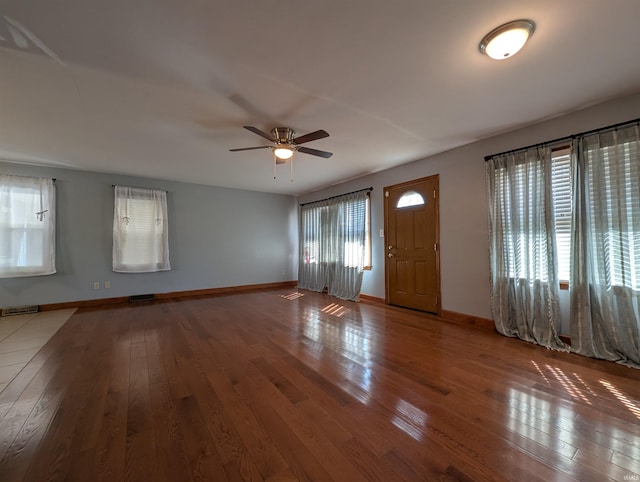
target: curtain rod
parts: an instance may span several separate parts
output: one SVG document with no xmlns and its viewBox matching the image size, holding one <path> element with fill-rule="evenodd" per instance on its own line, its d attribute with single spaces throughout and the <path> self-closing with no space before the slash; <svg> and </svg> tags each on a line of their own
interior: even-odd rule
<svg viewBox="0 0 640 482">
<path fill-rule="evenodd" d="M 498 153 L 483 157 L 485 161 L 497 156 L 519 152 L 539 147 L 551 145 L 581 137 L 595 133 L 618 129 L 618 128 L 636 123 L 640 123 L 640 118 L 611 125 L 606 127 L 594 129 L 548 141 L 538 143 L 527 146 Z"/>
<path fill-rule="evenodd" d="M 136 189 L 140 189 L 155 190 L 162 191 L 166 193 L 169 191 L 165 190 L 150 188 L 145 188 L 129 186 L 120 186 L 123 187 L 130 187 Z M 114 188 L 117 186 L 113 184 L 112 183 L 112 187 Z"/>
<path fill-rule="evenodd" d="M 370 188 L 366 188 L 347 193 L 339 195 L 333 196 L 323 199 L 307 203 L 301 203 L 300 206 L 302 206 L 319 202 L 321 202 L 340 197 L 364 191 L 368 191 L 369 192 L 373 190 L 373 187 L 368 187 Z"/>
</svg>

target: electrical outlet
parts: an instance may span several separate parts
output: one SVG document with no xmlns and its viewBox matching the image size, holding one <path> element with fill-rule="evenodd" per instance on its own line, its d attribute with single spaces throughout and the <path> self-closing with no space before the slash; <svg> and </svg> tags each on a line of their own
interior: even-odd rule
<svg viewBox="0 0 640 482">
<path fill-rule="evenodd" d="M 104 288 L 106 289 L 110 289 L 111 285 L 110 286 L 110 281 L 105 281 L 104 284 Z"/>
<path fill-rule="evenodd" d="M 94 282 L 93 285 L 93 289 L 95 290 L 100 289 L 100 283 L 98 282 Z"/>
</svg>

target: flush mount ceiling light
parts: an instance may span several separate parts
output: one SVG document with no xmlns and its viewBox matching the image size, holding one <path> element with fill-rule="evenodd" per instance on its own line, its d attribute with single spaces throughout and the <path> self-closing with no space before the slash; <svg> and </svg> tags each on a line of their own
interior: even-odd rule
<svg viewBox="0 0 640 482">
<path fill-rule="evenodd" d="M 535 31 L 535 23 L 530 20 L 522 19 L 509 22 L 498 27 L 493 30 L 484 37 L 479 45 L 480 51 L 493 59 L 500 60 L 508 58 L 520 51 L 527 41 Z"/>
</svg>

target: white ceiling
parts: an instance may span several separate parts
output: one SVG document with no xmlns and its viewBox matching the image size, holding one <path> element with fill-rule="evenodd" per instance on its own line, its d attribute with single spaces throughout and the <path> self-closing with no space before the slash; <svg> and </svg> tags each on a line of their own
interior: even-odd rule
<svg viewBox="0 0 640 482">
<path fill-rule="evenodd" d="M 296 195 L 424 157 L 616 97 L 640 92 L 640 0 L 395 0 L 209 0 L 139 1 L 123 0 L 0 0 L 0 159 Z M 278 178 L 273 180 L 273 162 L 269 149 L 231 153 L 230 148 L 265 145 L 269 142 L 242 128 L 250 124 L 268 132 L 273 126 L 290 126 L 300 135 L 324 128 L 331 136 L 305 145 L 335 153 L 329 160 L 298 153 L 294 163 L 295 182 L 290 183 L 288 166 L 278 166 Z M 483 35 L 503 22 L 526 17 L 537 22 L 536 32 L 520 54 L 506 61 L 493 61 L 479 53 L 478 44 Z"/>
</svg>

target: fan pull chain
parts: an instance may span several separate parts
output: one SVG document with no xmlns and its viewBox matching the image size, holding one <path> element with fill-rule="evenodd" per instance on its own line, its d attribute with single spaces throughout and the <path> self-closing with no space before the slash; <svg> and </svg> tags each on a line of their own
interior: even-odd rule
<svg viewBox="0 0 640 482">
<path fill-rule="evenodd" d="M 290 159 L 290 182 L 293 182 L 293 155 Z"/>
</svg>

